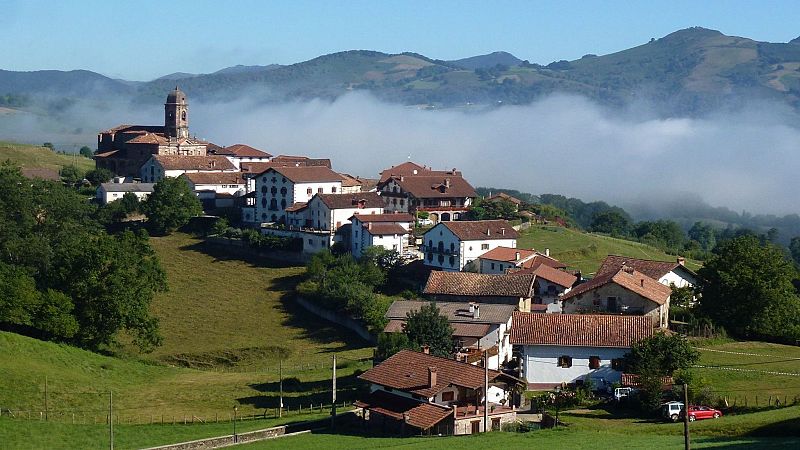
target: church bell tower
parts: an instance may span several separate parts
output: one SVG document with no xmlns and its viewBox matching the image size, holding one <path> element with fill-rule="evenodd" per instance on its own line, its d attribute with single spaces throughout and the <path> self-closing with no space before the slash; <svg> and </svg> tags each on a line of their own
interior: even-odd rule
<svg viewBox="0 0 800 450">
<path fill-rule="evenodd" d="M 177 87 L 168 94 L 165 106 L 165 131 L 168 138 L 184 139 L 189 137 L 188 124 L 188 105 L 186 101 L 186 95 Z"/>
</svg>

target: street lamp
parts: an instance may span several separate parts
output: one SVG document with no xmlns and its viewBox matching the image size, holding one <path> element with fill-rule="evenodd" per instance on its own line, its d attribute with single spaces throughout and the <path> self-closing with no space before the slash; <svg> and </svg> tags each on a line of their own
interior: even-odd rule
<svg viewBox="0 0 800 450">
<path fill-rule="evenodd" d="M 234 406 L 233 411 L 234 411 L 233 430 L 233 442 L 236 443 L 238 442 L 236 431 L 236 424 L 237 418 L 238 406 Z"/>
</svg>

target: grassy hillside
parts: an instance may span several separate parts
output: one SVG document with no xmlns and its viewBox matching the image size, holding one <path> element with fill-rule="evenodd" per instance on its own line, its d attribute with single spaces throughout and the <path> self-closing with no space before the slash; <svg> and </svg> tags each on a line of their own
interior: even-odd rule
<svg viewBox="0 0 800 450">
<path fill-rule="evenodd" d="M 573 267 L 580 269 L 584 275 L 591 275 L 598 269 L 603 259 L 610 254 L 614 254 L 646 259 L 669 261 L 674 261 L 676 256 L 667 254 L 662 251 L 648 245 L 601 235 L 586 233 L 571 229 L 555 226 L 542 226 L 534 225 L 528 230 L 523 231 L 517 243 L 518 248 L 534 248 L 540 251 L 549 248 L 551 256 Z M 701 265 L 694 261 L 687 261 L 687 266 L 694 271 Z"/>
<path fill-rule="evenodd" d="M 65 155 L 56 153 L 47 148 L 23 144 L 13 143 L 0 141 L 0 162 L 8 160 L 25 168 L 37 168 L 52 169 L 57 171 L 64 166 L 69 165 L 75 165 L 84 172 L 95 168 L 94 160 L 78 155 Z"/>
</svg>

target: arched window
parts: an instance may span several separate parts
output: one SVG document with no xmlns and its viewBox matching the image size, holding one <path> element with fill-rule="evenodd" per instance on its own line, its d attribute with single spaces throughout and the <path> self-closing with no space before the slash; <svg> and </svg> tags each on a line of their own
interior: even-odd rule
<svg viewBox="0 0 800 450">
<path fill-rule="evenodd" d="M 441 241 L 439 241 L 437 247 L 439 252 L 442 253 L 444 252 L 444 243 Z"/>
<path fill-rule="evenodd" d="M 313 191 L 312 192 L 312 188 L 308 188 L 307 191 L 307 195 L 311 195 Z"/>
<path fill-rule="evenodd" d="M 432 262 L 433 260 L 433 253 L 427 253 L 427 258 L 429 262 Z"/>
<path fill-rule="evenodd" d="M 278 209 L 277 206 L 277 200 L 273 198 L 272 200 L 271 198 L 269 209 L 274 211 Z"/>
<path fill-rule="evenodd" d="M 262 206 L 262 207 L 266 208 L 267 206 L 267 200 L 266 198 L 262 198 L 261 202 Z"/>
<path fill-rule="evenodd" d="M 261 189 L 262 193 L 266 193 L 265 194 L 269 191 L 268 190 L 267 186 L 263 185 L 262 185 Z"/>
<path fill-rule="evenodd" d="M 281 208 L 284 209 L 286 208 L 286 200 L 284 199 L 282 200 L 281 201 Z"/>
<path fill-rule="evenodd" d="M 277 189 L 274 185 L 270 190 L 271 194 L 273 195 L 277 194 Z"/>
<path fill-rule="evenodd" d="M 442 265 L 444 262 L 444 256 L 443 254 L 439 254 L 437 259 L 439 264 Z"/>
<path fill-rule="evenodd" d="M 433 245 L 432 240 L 429 240 L 428 243 L 428 247 L 429 249 L 433 248 Z"/>
<path fill-rule="evenodd" d="M 455 249 L 455 245 L 456 244 L 452 243 L 451 242 L 450 247 L 451 252 L 453 252 Z"/>
<path fill-rule="evenodd" d="M 455 260 L 454 256 L 450 256 L 449 259 L 449 264 L 451 267 L 455 267 Z"/>
<path fill-rule="evenodd" d="M 181 116 L 183 121 L 186 121 L 187 114 L 186 111 L 183 111 Z"/>
<path fill-rule="evenodd" d="M 285 197 L 287 193 L 287 191 L 286 187 L 283 187 L 280 189 L 281 195 Z"/>
</svg>

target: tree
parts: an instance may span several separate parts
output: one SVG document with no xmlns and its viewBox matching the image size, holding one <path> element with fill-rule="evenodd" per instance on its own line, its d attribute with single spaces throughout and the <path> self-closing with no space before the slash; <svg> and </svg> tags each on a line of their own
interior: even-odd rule
<svg viewBox="0 0 800 450">
<path fill-rule="evenodd" d="M 715 249 L 712 256 L 698 272 L 701 297 L 700 313 L 722 326 L 734 335 L 744 338 L 758 338 L 792 342 L 800 337 L 800 298 L 792 282 L 797 276 L 797 271 L 793 264 L 787 260 L 781 248 L 769 242 L 762 242 L 757 236 L 745 235 L 721 242 Z"/>
<path fill-rule="evenodd" d="M 790 253 L 795 263 L 800 267 L 800 236 L 796 236 L 791 239 L 789 247 Z"/>
<path fill-rule="evenodd" d="M 630 234 L 631 222 L 630 218 L 623 214 L 617 211 L 603 211 L 593 215 L 589 230 L 593 232 L 597 232 L 609 234 L 613 236 L 626 236 Z"/>
<path fill-rule="evenodd" d="M 98 186 L 102 183 L 108 182 L 113 177 L 113 173 L 107 169 L 103 168 L 97 168 L 86 172 L 85 178 L 94 186 Z"/>
<path fill-rule="evenodd" d="M 87 158 L 92 158 L 94 153 L 93 152 L 90 147 L 86 146 L 82 146 L 79 151 L 80 155 L 81 155 Z"/>
<path fill-rule="evenodd" d="M 717 234 L 714 228 L 710 225 L 698 221 L 694 223 L 688 232 L 688 237 L 693 240 L 699 243 L 702 249 L 708 251 L 712 250 L 716 246 L 717 238 Z"/>
<path fill-rule="evenodd" d="M 631 347 L 631 351 L 625 355 L 625 370 L 635 374 L 653 374 L 659 376 L 672 376 L 676 370 L 690 368 L 699 358 L 699 352 L 693 349 L 687 340 L 678 334 L 669 335 L 660 332 L 634 343 Z"/>
<path fill-rule="evenodd" d="M 83 176 L 80 170 L 76 166 L 72 165 L 68 165 L 63 167 L 60 171 L 60 176 L 63 182 L 72 186 L 82 180 Z"/>
<path fill-rule="evenodd" d="M 634 229 L 634 233 L 641 241 L 654 244 L 659 247 L 677 250 L 682 248 L 686 239 L 684 232 L 678 223 L 668 220 L 659 220 L 657 221 L 645 221 L 637 223 Z"/>
<path fill-rule="evenodd" d="M 417 311 L 408 312 L 404 330 L 409 340 L 416 348 L 420 348 L 425 345 L 430 346 L 430 353 L 437 356 L 448 357 L 452 356 L 453 348 L 453 340 L 452 336 L 453 330 L 446 317 L 440 314 L 440 310 L 432 301 L 430 304 L 424 305 Z"/>
<path fill-rule="evenodd" d="M 42 147 L 47 148 L 51 150 L 54 150 L 54 145 L 50 142 L 46 142 L 42 144 Z"/>
<path fill-rule="evenodd" d="M 188 223 L 189 219 L 202 213 L 202 209 L 199 199 L 190 189 L 188 184 L 184 180 L 177 178 L 167 177 L 155 184 L 153 192 L 142 204 L 142 212 L 147 215 L 148 221 L 155 232 L 162 234 L 168 234 Z"/>
</svg>

